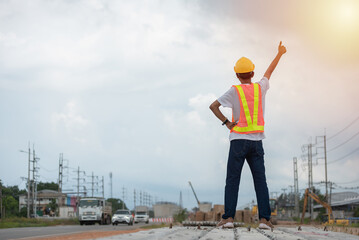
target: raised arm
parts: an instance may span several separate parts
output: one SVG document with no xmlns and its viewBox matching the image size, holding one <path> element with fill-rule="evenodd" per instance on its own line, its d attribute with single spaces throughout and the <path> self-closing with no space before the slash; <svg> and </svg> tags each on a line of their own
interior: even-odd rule
<svg viewBox="0 0 359 240">
<path fill-rule="evenodd" d="M 276 67 L 279 61 L 282 56 L 282 55 L 286 53 L 286 47 L 282 45 L 282 41 L 280 41 L 280 43 L 278 47 L 278 52 L 276 56 L 269 66 L 267 70 L 264 75 L 269 81 L 270 78 L 272 73 Z"/>
</svg>

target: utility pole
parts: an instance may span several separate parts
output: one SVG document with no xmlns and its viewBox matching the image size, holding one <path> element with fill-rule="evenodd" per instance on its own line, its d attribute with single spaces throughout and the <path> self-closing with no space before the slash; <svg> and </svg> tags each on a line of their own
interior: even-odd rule
<svg viewBox="0 0 359 240">
<path fill-rule="evenodd" d="M 136 210 L 136 189 L 134 189 L 134 210 Z"/>
<path fill-rule="evenodd" d="M 23 153 L 27 153 L 28 155 L 28 169 L 27 186 L 27 200 L 26 198 L 27 204 L 27 218 L 30 218 L 30 193 L 31 189 L 30 178 L 30 172 L 31 156 L 30 141 L 28 144 L 28 151 L 20 150 L 19 151 Z"/>
<path fill-rule="evenodd" d="M 311 191 L 313 191 L 313 183 L 312 160 L 312 143 L 308 144 L 308 186 Z M 313 221 L 313 200 L 310 198 L 309 197 L 310 213 L 311 218 Z"/>
<path fill-rule="evenodd" d="M 180 209 L 183 209 L 183 205 L 182 196 L 182 191 L 180 191 L 180 198 L 179 203 Z"/>
<path fill-rule="evenodd" d="M 328 202 L 328 186 L 327 171 L 327 156 L 326 141 L 326 132 L 324 135 L 324 151 L 325 167 L 325 178 L 326 194 L 326 199 Z"/>
<path fill-rule="evenodd" d="M 3 219 L 3 214 L 2 199 L 2 184 L 0 181 L 0 219 Z"/>
<path fill-rule="evenodd" d="M 299 195 L 298 178 L 297 160 L 297 158 L 295 157 L 293 158 L 294 174 L 294 190 L 295 212 L 295 216 L 298 217 L 299 217 Z"/>
<path fill-rule="evenodd" d="M 318 143 L 318 138 L 323 138 L 323 147 L 316 147 L 319 148 L 323 148 L 324 152 L 325 170 L 325 198 L 328 203 L 328 185 L 327 168 L 327 155 L 326 138 L 326 133 L 324 130 L 324 136 L 317 136 L 316 139 L 316 143 Z"/>
<path fill-rule="evenodd" d="M 62 189 L 63 177 L 63 153 L 60 153 L 59 158 L 59 170 L 58 185 L 58 193 L 62 193 Z"/>
<path fill-rule="evenodd" d="M 112 173 L 111 171 L 109 175 L 110 179 L 110 198 L 113 198 L 113 192 L 112 189 L 113 191 L 112 184 Z"/>
<path fill-rule="evenodd" d="M 79 204 L 79 196 L 80 182 L 80 168 L 78 165 L 77 176 L 77 204 Z"/>
<path fill-rule="evenodd" d="M 38 216 L 37 215 L 36 213 L 37 205 L 37 180 L 36 182 L 37 174 L 37 169 L 38 171 L 37 164 L 37 160 L 38 162 L 39 158 L 37 158 L 35 153 L 34 144 L 33 147 L 33 168 L 32 173 L 33 171 L 32 189 L 32 204 L 34 217 Z"/>
<path fill-rule="evenodd" d="M 31 154 L 30 143 L 29 141 L 28 156 L 28 184 L 27 189 L 28 189 L 27 206 L 27 218 L 30 218 L 30 170 Z"/>
<path fill-rule="evenodd" d="M 329 197 L 329 201 L 328 201 L 330 206 L 331 206 L 331 202 L 332 192 L 333 186 L 332 188 L 333 182 L 329 182 L 330 186 L 330 192 Z"/>
</svg>

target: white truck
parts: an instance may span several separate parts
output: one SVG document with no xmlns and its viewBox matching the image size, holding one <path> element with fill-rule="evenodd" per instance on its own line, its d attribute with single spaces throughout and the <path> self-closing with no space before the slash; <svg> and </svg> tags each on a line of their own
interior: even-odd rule
<svg viewBox="0 0 359 240">
<path fill-rule="evenodd" d="M 79 207 L 78 211 L 79 215 L 79 221 L 81 225 L 86 224 L 93 224 L 98 223 L 102 225 L 109 224 L 111 224 L 112 204 L 109 202 L 105 201 L 105 199 L 103 198 L 90 197 L 92 198 L 81 198 L 79 203 Z"/>
<path fill-rule="evenodd" d="M 149 210 L 147 206 L 136 206 L 135 211 L 135 216 L 134 221 L 135 223 L 144 222 L 147 224 L 149 223 Z"/>
</svg>

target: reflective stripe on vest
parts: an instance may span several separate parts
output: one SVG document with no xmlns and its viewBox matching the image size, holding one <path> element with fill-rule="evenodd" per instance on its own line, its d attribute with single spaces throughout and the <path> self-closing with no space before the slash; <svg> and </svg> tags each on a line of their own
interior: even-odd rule
<svg viewBox="0 0 359 240">
<path fill-rule="evenodd" d="M 264 122 L 262 106 L 262 98 L 261 91 L 260 87 L 258 83 L 247 85 L 237 85 L 233 86 L 237 91 L 241 108 L 240 117 L 238 122 L 236 126 L 232 128 L 231 132 L 235 132 L 241 134 L 247 134 L 251 133 L 264 132 Z"/>
</svg>

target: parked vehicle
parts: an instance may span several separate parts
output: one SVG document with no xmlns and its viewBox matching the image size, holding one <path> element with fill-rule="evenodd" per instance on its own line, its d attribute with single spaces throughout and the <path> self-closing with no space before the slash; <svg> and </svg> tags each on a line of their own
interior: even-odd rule
<svg viewBox="0 0 359 240">
<path fill-rule="evenodd" d="M 94 197 L 90 198 L 82 198 L 79 203 L 79 221 L 81 225 L 86 224 L 93 224 L 97 223 L 102 224 L 111 224 L 112 203 L 108 202 L 103 198 L 97 198 Z"/>
<path fill-rule="evenodd" d="M 144 222 L 147 224 L 149 223 L 149 216 L 147 212 L 137 212 L 135 213 L 135 217 L 134 219 L 135 223 Z"/>
<path fill-rule="evenodd" d="M 117 210 L 114 214 L 112 218 L 112 225 L 118 225 L 120 223 L 127 223 L 129 225 L 133 225 L 134 221 L 134 220 L 133 216 L 129 210 Z"/>
</svg>

